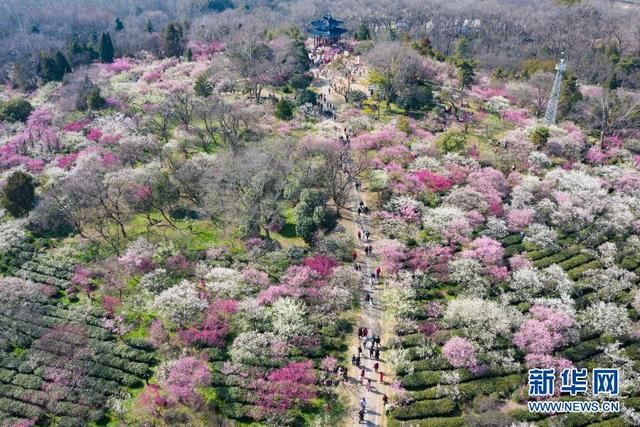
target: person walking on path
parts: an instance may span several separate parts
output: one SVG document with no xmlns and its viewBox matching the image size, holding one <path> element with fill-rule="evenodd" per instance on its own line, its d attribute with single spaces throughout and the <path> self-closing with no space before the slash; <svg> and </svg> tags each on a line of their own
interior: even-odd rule
<svg viewBox="0 0 640 427">
<path fill-rule="evenodd" d="M 362 368 L 360 372 L 360 381 L 361 385 L 364 385 L 365 375 L 365 368 Z"/>
<path fill-rule="evenodd" d="M 362 235 L 360 230 L 357 231 L 358 240 L 362 240 Z"/>
<path fill-rule="evenodd" d="M 375 362 L 377 363 L 374 363 L 373 368 L 374 366 L 374 372 L 378 373 L 379 366 L 379 362 Z"/>
<path fill-rule="evenodd" d="M 371 392 L 372 386 L 372 380 L 369 378 L 367 381 L 367 391 L 370 392 Z"/>
<path fill-rule="evenodd" d="M 352 254 L 352 261 L 355 262 L 357 258 L 357 253 L 354 251 Z"/>
<path fill-rule="evenodd" d="M 354 355 L 352 355 L 351 362 L 352 362 L 352 366 L 356 366 L 356 356 Z"/>
<path fill-rule="evenodd" d="M 378 266 L 376 269 L 376 278 L 379 279 L 381 274 L 381 268 Z"/>
<path fill-rule="evenodd" d="M 372 359 L 374 358 L 374 351 L 372 346 L 369 350 L 369 358 Z"/>
<path fill-rule="evenodd" d="M 361 359 L 360 356 L 357 356 L 356 359 L 356 367 L 360 368 L 361 363 Z"/>
<path fill-rule="evenodd" d="M 375 351 L 375 357 L 376 361 L 379 361 L 380 351 L 381 350 L 377 349 Z"/>
<path fill-rule="evenodd" d="M 380 384 L 384 384 L 384 374 L 381 370 L 379 373 Z"/>
</svg>

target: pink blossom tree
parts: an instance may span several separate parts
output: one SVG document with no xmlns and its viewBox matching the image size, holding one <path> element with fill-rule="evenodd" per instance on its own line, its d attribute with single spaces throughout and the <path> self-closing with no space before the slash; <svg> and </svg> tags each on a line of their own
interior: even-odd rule
<svg viewBox="0 0 640 427">
<path fill-rule="evenodd" d="M 501 243 L 489 237 L 484 236 L 476 238 L 470 245 L 468 249 L 467 249 L 462 252 L 462 256 L 476 259 L 483 263 L 486 267 L 493 265 L 499 264 L 502 260 L 504 256 L 504 250 Z"/>
<path fill-rule="evenodd" d="M 205 386 L 210 383 L 211 377 L 208 365 L 202 360 L 192 357 L 184 357 L 174 362 L 168 375 L 165 382 L 165 386 L 171 399 L 190 405 L 195 406 L 201 404 L 201 399 L 196 390 L 197 387 Z"/>
<path fill-rule="evenodd" d="M 510 231 L 521 231 L 529 225 L 533 220 L 535 215 L 535 211 L 530 208 L 525 208 L 521 209 L 514 209 L 510 211 L 507 215 L 507 224 Z"/>
<path fill-rule="evenodd" d="M 469 368 L 475 366 L 477 363 L 475 346 L 468 339 L 460 337 L 453 337 L 445 343 L 445 344 L 442 348 L 442 353 L 450 364 L 456 368 Z"/>
</svg>

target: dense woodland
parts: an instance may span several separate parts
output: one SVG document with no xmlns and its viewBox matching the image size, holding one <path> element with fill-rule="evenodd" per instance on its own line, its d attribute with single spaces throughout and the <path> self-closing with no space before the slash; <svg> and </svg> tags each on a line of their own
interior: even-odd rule
<svg viewBox="0 0 640 427">
<path fill-rule="evenodd" d="M 640 426 L 640 91 L 640 6 L 599 0 L 577 2 L 461 1 L 336 2 L 283 1 L 238 3 L 232 0 L 64 1 L 7 1 L 0 3 L 0 426 L 345 426 L 357 423 L 360 398 L 367 397 L 364 420 L 374 426 Z M 614 367 L 621 370 L 620 412 L 601 414 L 536 414 L 528 411 L 527 368 Z M 308 32 L 310 22 L 330 12 L 349 30 L 340 42 L 317 47 Z M 365 320 L 382 339 L 380 361 L 365 349 L 361 366 L 353 366 Z M 545 121 L 557 61 L 563 51 L 567 62 L 554 124 Z M 368 392 L 364 377 L 374 380 Z"/>
<path fill-rule="evenodd" d="M 116 1 L 105 3 L 101 1 L 35 1 L 9 0 L 0 5 L 0 61 L 3 65 L 5 79 L 12 61 L 21 60 L 32 64 L 41 49 L 66 51 L 75 43 L 95 45 L 101 32 L 118 30 L 115 37 L 118 56 L 136 56 L 142 49 L 158 54 L 160 47 L 159 32 L 170 21 L 187 23 L 190 40 L 210 41 L 248 20 L 252 16 L 258 16 L 270 26 L 294 25 L 302 28 L 326 11 L 332 11 L 346 21 L 347 28 L 355 32 L 364 25 L 375 40 L 400 40 L 407 37 L 417 40 L 427 36 L 435 48 L 446 56 L 451 54 L 459 37 L 464 36 L 470 39 L 470 48 L 478 62 L 487 67 L 501 67 L 510 72 L 526 74 L 533 65 L 531 61 L 548 61 L 545 67 L 550 68 L 561 52 L 565 52 L 580 78 L 590 82 L 604 82 L 615 72 L 622 83 L 634 86 L 638 80 L 640 65 L 640 45 L 639 12 L 636 5 L 608 0 L 573 1 L 569 2 L 510 0 L 421 1 L 403 0 L 395 2 L 393 8 L 388 8 L 388 2 L 361 1 L 289 1 L 263 2 L 220 0 L 147 0 L 134 2 Z M 117 18 L 121 26 L 113 23 Z"/>
</svg>

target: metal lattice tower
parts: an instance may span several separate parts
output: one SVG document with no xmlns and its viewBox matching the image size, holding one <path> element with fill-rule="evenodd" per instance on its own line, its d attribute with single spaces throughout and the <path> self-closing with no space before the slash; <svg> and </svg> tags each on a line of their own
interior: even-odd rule
<svg viewBox="0 0 640 427">
<path fill-rule="evenodd" d="M 545 124 L 555 124 L 559 99 L 560 95 L 561 84 L 563 75 L 566 69 L 565 59 L 561 58 L 559 63 L 556 66 L 556 73 L 554 82 L 550 97 L 548 101 L 547 107 L 544 120 Z"/>
</svg>

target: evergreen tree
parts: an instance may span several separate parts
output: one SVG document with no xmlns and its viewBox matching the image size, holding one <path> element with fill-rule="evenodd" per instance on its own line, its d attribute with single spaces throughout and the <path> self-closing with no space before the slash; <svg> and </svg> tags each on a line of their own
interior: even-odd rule
<svg viewBox="0 0 640 427">
<path fill-rule="evenodd" d="M 109 33 L 102 33 L 100 44 L 100 58 L 101 62 L 106 63 L 112 63 L 114 58 L 114 49 L 111 38 Z"/>
<path fill-rule="evenodd" d="M 285 99 L 281 99 L 276 105 L 275 115 L 278 119 L 287 121 L 293 119 L 293 106 L 289 101 Z"/>
<path fill-rule="evenodd" d="M 3 189 L 1 201 L 4 208 L 12 215 L 17 218 L 22 217 L 28 214 L 35 204 L 35 185 L 32 176 L 22 171 L 17 171 L 9 176 Z"/>
<path fill-rule="evenodd" d="M 371 36 L 369 28 L 365 23 L 362 23 L 356 32 L 355 36 L 356 40 L 370 40 Z"/>
<path fill-rule="evenodd" d="M 578 102 L 583 98 L 578 88 L 577 77 L 571 72 L 566 72 L 563 78 L 559 101 L 559 107 L 558 109 L 561 117 L 565 117 L 571 113 Z"/>
<path fill-rule="evenodd" d="M 120 18 L 116 18 L 115 21 L 115 31 L 118 32 L 124 30 L 124 25 L 121 19 Z"/>
<path fill-rule="evenodd" d="M 201 73 L 197 78 L 194 85 L 194 91 L 197 95 L 205 98 L 209 96 L 213 93 L 213 87 L 212 82 L 208 81 L 208 77 L 206 73 Z"/>
<path fill-rule="evenodd" d="M 145 26 L 145 30 L 150 33 L 151 33 L 155 32 L 155 28 L 154 28 L 153 24 L 150 19 L 147 19 Z"/>
<path fill-rule="evenodd" d="M 187 62 L 191 62 L 193 59 L 193 53 L 191 49 L 192 48 L 187 48 L 185 54 L 185 58 Z"/>
<path fill-rule="evenodd" d="M 38 24 L 34 24 L 31 29 L 31 33 L 36 34 L 40 33 L 40 29 Z"/>
<path fill-rule="evenodd" d="M 70 73 L 72 70 L 67 60 L 67 59 L 61 51 L 57 51 L 54 57 L 54 60 L 58 69 L 62 74 L 62 78 L 66 73 Z"/>
<path fill-rule="evenodd" d="M 42 51 L 39 58 L 37 70 L 38 75 L 44 82 L 57 81 L 61 81 L 64 71 L 60 69 L 55 59 L 48 54 Z"/>
<path fill-rule="evenodd" d="M 458 39 L 453 56 L 454 60 L 458 62 L 464 60 L 470 59 L 471 55 L 471 48 L 469 39 L 462 37 Z"/>
<path fill-rule="evenodd" d="M 462 89 L 466 89 L 470 88 L 474 81 L 475 75 L 475 65 L 473 61 L 465 60 L 460 60 L 456 65 L 458 78 L 460 85 Z"/>
<path fill-rule="evenodd" d="M 301 194 L 299 202 L 296 208 L 296 234 L 310 244 L 317 230 L 328 229 L 334 225 L 334 218 L 327 208 L 327 198 L 325 194 L 317 190 L 305 189 Z"/>
<path fill-rule="evenodd" d="M 617 72 L 614 72 L 609 78 L 606 83 L 606 87 L 610 90 L 614 90 L 619 88 L 621 85 L 621 83 L 617 76 Z"/>
<path fill-rule="evenodd" d="M 178 23 L 169 23 L 162 32 L 162 39 L 165 57 L 178 57 L 184 54 L 186 42 L 182 25 Z"/>
</svg>

